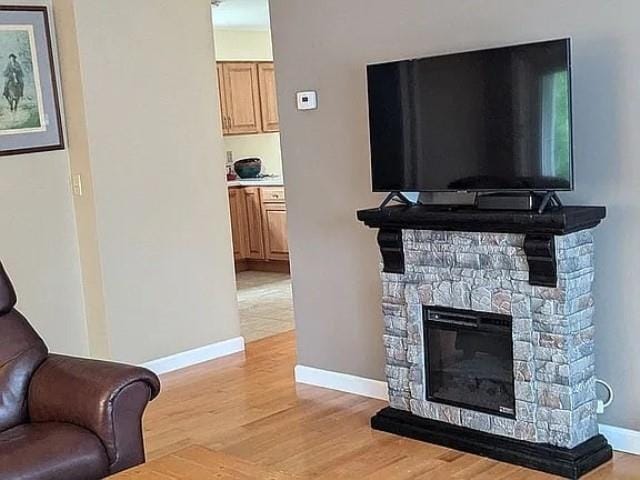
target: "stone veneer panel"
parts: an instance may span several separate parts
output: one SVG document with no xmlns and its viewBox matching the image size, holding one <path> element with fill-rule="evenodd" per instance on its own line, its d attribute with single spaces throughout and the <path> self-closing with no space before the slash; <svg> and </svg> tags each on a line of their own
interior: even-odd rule
<svg viewBox="0 0 640 480">
<path fill-rule="evenodd" d="M 591 229 L 555 238 L 558 273 L 558 288 L 531 286 L 528 281 L 528 262 L 523 249 L 524 235 L 520 234 L 403 230 L 405 274 L 382 273 L 385 330 L 386 368 L 391 406 L 424 417 L 516 439 L 571 448 L 598 434 L 596 411 L 592 283 L 593 279 L 593 239 Z M 516 408 L 516 420 L 426 401 L 422 312 L 422 305 L 468 309 L 512 315 Z"/>
</svg>

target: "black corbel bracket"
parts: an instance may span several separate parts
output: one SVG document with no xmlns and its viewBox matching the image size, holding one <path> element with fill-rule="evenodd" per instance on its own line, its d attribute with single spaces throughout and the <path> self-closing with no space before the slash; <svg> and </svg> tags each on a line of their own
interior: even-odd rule
<svg viewBox="0 0 640 480">
<path fill-rule="evenodd" d="M 554 235 L 544 234 L 526 234 L 524 244 L 524 250 L 527 256 L 529 268 L 529 283 L 534 286 L 557 287 L 557 265 L 556 261 Z"/>
<path fill-rule="evenodd" d="M 379 230 L 377 238 L 381 252 L 384 266 L 383 271 L 387 273 L 392 273 L 405 274 L 405 269 L 404 254 L 401 229 L 389 229 L 383 228 Z"/>
</svg>

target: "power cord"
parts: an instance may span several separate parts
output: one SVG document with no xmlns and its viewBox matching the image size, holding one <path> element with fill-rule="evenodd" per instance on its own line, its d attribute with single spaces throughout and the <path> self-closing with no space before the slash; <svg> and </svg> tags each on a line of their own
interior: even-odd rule
<svg viewBox="0 0 640 480">
<path fill-rule="evenodd" d="M 607 390 L 608 394 L 608 398 L 605 400 L 597 400 L 597 414 L 601 414 L 605 412 L 603 411 L 610 406 L 614 399 L 614 395 L 612 387 L 606 382 L 600 379 L 596 379 L 596 384 L 600 384 L 602 386 Z"/>
</svg>

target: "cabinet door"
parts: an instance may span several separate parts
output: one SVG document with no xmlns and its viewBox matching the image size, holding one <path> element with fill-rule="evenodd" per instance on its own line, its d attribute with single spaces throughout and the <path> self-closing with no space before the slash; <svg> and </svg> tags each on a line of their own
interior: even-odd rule
<svg viewBox="0 0 640 480">
<path fill-rule="evenodd" d="M 259 86 L 257 64 L 253 63 L 241 62 L 243 63 L 223 63 L 224 94 L 226 98 L 227 122 L 227 134 L 240 134 L 259 133 L 261 130 L 260 109 Z"/>
<path fill-rule="evenodd" d="M 287 229 L 287 218 L 286 205 L 283 203 L 263 203 L 263 225 L 266 254 L 266 260 L 289 260 Z"/>
<path fill-rule="evenodd" d="M 265 132 L 275 132 L 279 131 L 279 121 L 277 101 L 274 63 L 259 63 L 258 68 L 260 91 L 261 110 L 262 130 Z"/>
<path fill-rule="evenodd" d="M 248 240 L 247 242 L 248 232 L 245 202 L 244 196 L 241 188 L 231 188 L 229 191 L 229 200 L 231 224 L 234 260 L 242 260 L 248 258 Z"/>
<path fill-rule="evenodd" d="M 260 189 L 255 187 L 246 187 L 241 190 L 243 190 L 245 199 L 246 215 L 248 226 L 248 258 L 252 259 L 261 260 L 265 260 L 265 254 L 263 240 L 263 227 L 261 207 Z"/>
<path fill-rule="evenodd" d="M 224 77 L 223 66 L 220 62 L 216 64 L 217 70 L 217 76 L 219 97 L 221 116 L 222 130 L 224 135 L 228 133 L 228 114 L 226 102 L 226 97 L 224 85 Z"/>
</svg>

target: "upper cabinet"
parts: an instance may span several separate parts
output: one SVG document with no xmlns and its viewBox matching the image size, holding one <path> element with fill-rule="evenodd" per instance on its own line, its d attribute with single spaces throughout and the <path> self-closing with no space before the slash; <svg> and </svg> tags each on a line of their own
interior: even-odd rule
<svg viewBox="0 0 640 480">
<path fill-rule="evenodd" d="M 244 134 L 251 134 L 267 132 L 275 132 L 279 131 L 277 104 L 275 90 L 275 79 L 273 63 L 241 62 L 222 62 L 217 64 L 223 132 L 225 135 Z"/>
<path fill-rule="evenodd" d="M 264 132 L 275 132 L 279 131 L 279 121 L 277 101 L 275 76 L 275 72 L 273 63 L 258 63 L 258 73 L 260 90 L 261 112 L 262 128 Z"/>
<path fill-rule="evenodd" d="M 224 100 L 222 113 L 223 121 L 226 125 L 226 134 L 247 134 L 260 132 L 261 128 L 260 107 L 260 99 L 258 69 L 256 63 L 223 63 L 222 70 Z"/>
</svg>

